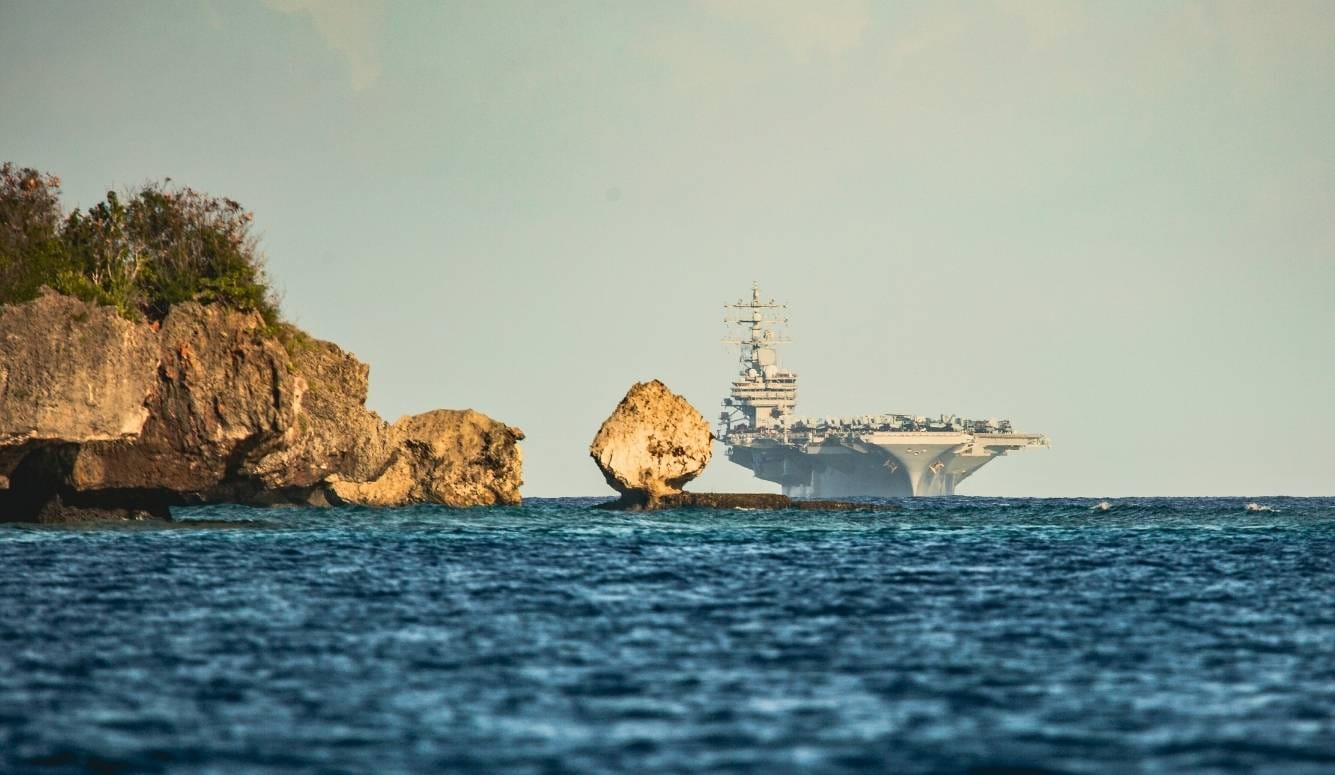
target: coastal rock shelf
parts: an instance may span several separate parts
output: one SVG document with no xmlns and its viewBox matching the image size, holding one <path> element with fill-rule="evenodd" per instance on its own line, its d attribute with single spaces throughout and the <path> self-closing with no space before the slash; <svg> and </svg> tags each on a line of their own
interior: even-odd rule
<svg viewBox="0 0 1335 775">
<path fill-rule="evenodd" d="M 432 503 L 461 506 L 519 503 L 522 479 L 521 432 L 474 411 L 438 410 L 388 423 L 364 407 L 369 369 L 340 348 L 289 328 L 287 348 L 267 330 L 259 316 L 214 305 L 178 304 L 157 324 L 130 322 L 112 310 L 46 291 L 32 302 L 0 307 L 0 521 L 61 521 L 97 518 L 168 517 L 170 506 L 201 503 L 398 505 Z"/>
</svg>

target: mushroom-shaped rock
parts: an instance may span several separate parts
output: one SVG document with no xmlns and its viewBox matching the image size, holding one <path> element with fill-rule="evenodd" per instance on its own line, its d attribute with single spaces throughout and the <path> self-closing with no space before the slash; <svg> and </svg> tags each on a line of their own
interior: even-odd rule
<svg viewBox="0 0 1335 775">
<path fill-rule="evenodd" d="M 625 508 L 653 508 L 658 498 L 677 493 L 706 467 L 712 454 L 712 436 L 708 422 L 690 403 L 657 380 L 635 384 L 601 426 L 590 447 L 590 454 L 611 487 L 622 495 L 618 505 Z"/>
</svg>

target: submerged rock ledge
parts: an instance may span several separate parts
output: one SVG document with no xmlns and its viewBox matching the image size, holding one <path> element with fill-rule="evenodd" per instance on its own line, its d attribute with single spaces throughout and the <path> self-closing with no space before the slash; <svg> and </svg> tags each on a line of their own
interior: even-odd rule
<svg viewBox="0 0 1335 775">
<path fill-rule="evenodd" d="M 662 496 L 656 499 L 651 507 L 646 507 L 642 510 L 677 509 L 681 510 L 702 509 L 751 509 L 784 510 L 789 509 L 843 511 L 897 511 L 900 507 L 894 504 L 823 500 L 798 500 L 785 495 L 772 493 L 703 493 L 682 492 Z M 614 509 L 627 509 L 618 500 L 603 506 Z"/>
<path fill-rule="evenodd" d="M 519 503 L 522 478 L 521 431 L 472 410 L 437 410 L 388 423 L 365 407 L 369 367 L 331 343 L 313 339 L 292 328 L 289 348 L 268 333 L 259 315 L 189 302 L 174 306 L 160 323 L 133 323 L 112 310 L 48 291 L 25 304 L 0 306 L 0 521 L 65 521 L 167 518 L 171 506 L 213 503 L 393 506 L 424 502 L 463 506 Z"/>
</svg>

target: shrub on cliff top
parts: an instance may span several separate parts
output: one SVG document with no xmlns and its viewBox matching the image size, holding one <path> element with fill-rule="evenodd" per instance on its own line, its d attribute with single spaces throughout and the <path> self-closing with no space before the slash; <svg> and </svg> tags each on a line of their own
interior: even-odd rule
<svg viewBox="0 0 1335 775">
<path fill-rule="evenodd" d="M 42 285 L 86 300 L 117 307 L 121 314 L 132 319 L 162 319 L 173 304 L 191 300 L 259 313 L 271 329 L 278 330 L 278 304 L 263 272 L 263 259 L 251 230 L 252 216 L 233 200 L 208 196 L 188 188 L 150 182 L 122 198 L 110 191 L 103 202 L 87 209 L 64 213 L 59 200 L 60 178 L 7 163 L 0 167 L 0 303 L 14 303 L 34 299 Z"/>
</svg>

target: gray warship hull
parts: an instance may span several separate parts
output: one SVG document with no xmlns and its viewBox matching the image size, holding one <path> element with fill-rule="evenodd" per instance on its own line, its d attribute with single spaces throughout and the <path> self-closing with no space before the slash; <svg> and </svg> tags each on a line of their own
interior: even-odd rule
<svg viewBox="0 0 1335 775">
<path fill-rule="evenodd" d="M 785 438 L 778 434 L 733 434 L 725 439 L 728 459 L 753 471 L 755 477 L 780 484 L 785 495 L 801 498 L 830 498 L 863 496 L 896 497 L 954 495 L 958 484 L 989 462 L 1011 450 L 1047 444 L 1043 437 L 1027 434 L 977 434 L 922 431 L 912 432 L 870 432 L 838 438 Z"/>
</svg>

